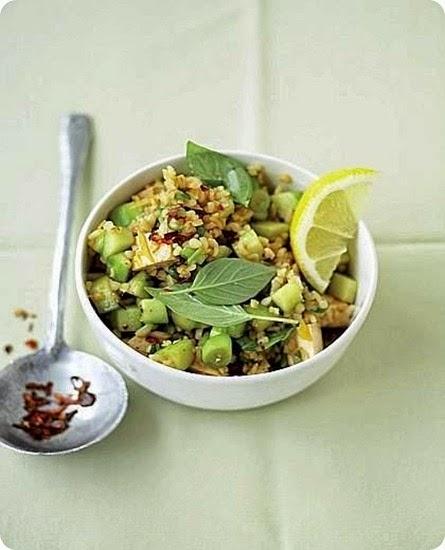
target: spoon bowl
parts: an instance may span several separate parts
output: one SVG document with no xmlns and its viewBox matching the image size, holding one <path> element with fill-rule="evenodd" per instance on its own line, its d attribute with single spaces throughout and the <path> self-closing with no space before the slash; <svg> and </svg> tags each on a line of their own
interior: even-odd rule
<svg viewBox="0 0 445 550">
<path fill-rule="evenodd" d="M 49 323 L 44 347 L 37 352 L 18 359 L 0 371 L 0 445 L 19 452 L 46 455 L 62 454 L 77 451 L 103 439 L 117 426 L 125 414 L 127 406 L 127 391 L 124 380 L 118 372 L 102 360 L 92 355 L 71 349 L 66 345 L 63 334 L 67 275 L 69 264 L 69 248 L 72 226 L 75 194 L 81 181 L 92 138 L 91 122 L 88 116 L 81 114 L 71 114 L 62 118 L 60 137 L 61 191 L 59 210 L 59 222 L 54 252 L 52 276 L 49 298 Z M 32 434 L 14 425 L 21 422 L 24 416 L 23 395 L 29 383 L 45 384 L 52 382 L 53 390 L 66 396 L 72 395 L 74 403 L 46 403 L 47 397 L 34 409 L 35 399 L 31 396 L 31 403 L 26 411 L 32 417 L 26 421 L 32 423 Z M 79 389 L 77 400 L 81 400 L 81 386 L 73 388 L 73 383 L 90 382 L 82 395 L 87 401 L 77 402 L 75 397 Z M 50 439 L 37 439 L 31 436 L 44 435 L 50 435 Z M 53 415 L 55 408 L 59 416 L 49 416 L 48 407 Z M 76 411 L 74 416 L 69 413 Z"/>
<path fill-rule="evenodd" d="M 63 346 L 55 355 L 43 349 L 37 352 L 18 359 L 0 371 L 0 443 L 4 446 L 23 453 L 45 455 L 63 454 L 82 449 L 103 439 L 119 424 L 125 413 L 127 405 L 127 392 L 124 381 L 117 371 L 95 356 Z M 70 426 L 65 432 L 47 440 L 34 440 L 25 432 L 12 425 L 19 422 L 23 415 L 22 394 L 27 383 L 34 382 L 45 384 L 50 381 L 54 383 L 54 391 L 66 394 L 74 393 L 70 380 L 73 375 L 91 382 L 90 391 L 97 397 L 92 407 L 75 407 L 78 411 L 71 421 Z M 67 411 L 75 409 L 71 406 Z"/>
</svg>

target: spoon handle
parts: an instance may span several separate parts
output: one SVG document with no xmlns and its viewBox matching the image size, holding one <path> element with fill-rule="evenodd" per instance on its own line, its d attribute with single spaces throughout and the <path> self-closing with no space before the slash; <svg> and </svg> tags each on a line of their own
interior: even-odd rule
<svg viewBox="0 0 445 550">
<path fill-rule="evenodd" d="M 92 135 L 90 119 L 86 115 L 80 114 L 70 114 L 62 117 L 60 133 L 60 151 L 61 187 L 59 209 L 59 218 L 53 259 L 52 276 L 49 298 L 49 321 L 45 345 L 47 351 L 56 353 L 64 345 L 63 330 L 67 278 L 70 241 L 73 218 L 73 208 L 76 186 L 80 183 L 89 149 Z"/>
</svg>

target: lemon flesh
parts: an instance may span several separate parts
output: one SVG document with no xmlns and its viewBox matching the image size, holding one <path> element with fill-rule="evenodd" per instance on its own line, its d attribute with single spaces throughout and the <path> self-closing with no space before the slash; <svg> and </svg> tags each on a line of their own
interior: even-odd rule
<svg viewBox="0 0 445 550">
<path fill-rule="evenodd" d="M 348 244 L 356 235 L 359 218 L 371 186 L 377 174 L 373 169 L 356 167 L 343 169 L 328 173 L 311 183 L 305 191 L 296 208 L 292 218 L 290 229 L 290 238 L 292 251 L 299 266 L 307 281 L 318 291 L 323 293 L 326 289 L 343 253 L 347 251 Z"/>
</svg>

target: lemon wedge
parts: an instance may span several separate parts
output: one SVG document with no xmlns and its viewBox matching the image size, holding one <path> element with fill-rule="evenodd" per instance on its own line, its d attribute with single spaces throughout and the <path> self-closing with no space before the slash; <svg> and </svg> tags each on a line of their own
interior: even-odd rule
<svg viewBox="0 0 445 550">
<path fill-rule="evenodd" d="M 348 243 L 356 236 L 358 221 L 371 186 L 377 175 L 377 171 L 367 168 L 355 167 L 342 169 L 328 173 L 313 181 L 305 191 L 296 208 L 293 215 L 290 228 L 290 238 L 292 250 L 296 260 L 302 272 L 310 284 L 321 293 L 325 291 L 342 254 L 347 251 Z"/>
</svg>

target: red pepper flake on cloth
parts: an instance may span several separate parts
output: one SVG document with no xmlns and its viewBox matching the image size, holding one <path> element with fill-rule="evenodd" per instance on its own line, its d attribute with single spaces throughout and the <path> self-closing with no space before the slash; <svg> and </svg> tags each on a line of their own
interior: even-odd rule
<svg viewBox="0 0 445 550">
<path fill-rule="evenodd" d="M 78 411 L 77 409 L 67 411 L 68 407 L 75 405 L 83 407 L 92 406 L 96 400 L 95 394 L 89 392 L 90 382 L 74 375 L 70 380 L 76 391 L 75 395 L 53 392 L 53 383 L 49 381 L 45 384 L 34 382 L 27 383 L 23 395 L 24 408 L 26 413 L 18 424 L 14 422 L 13 426 L 26 432 L 34 439 L 39 440 L 48 439 L 65 431 L 69 426 L 71 420 Z"/>
<path fill-rule="evenodd" d="M 32 350 L 34 350 L 38 349 L 39 345 L 37 340 L 33 338 L 32 338 L 25 340 L 24 344 L 29 348 Z"/>
</svg>

